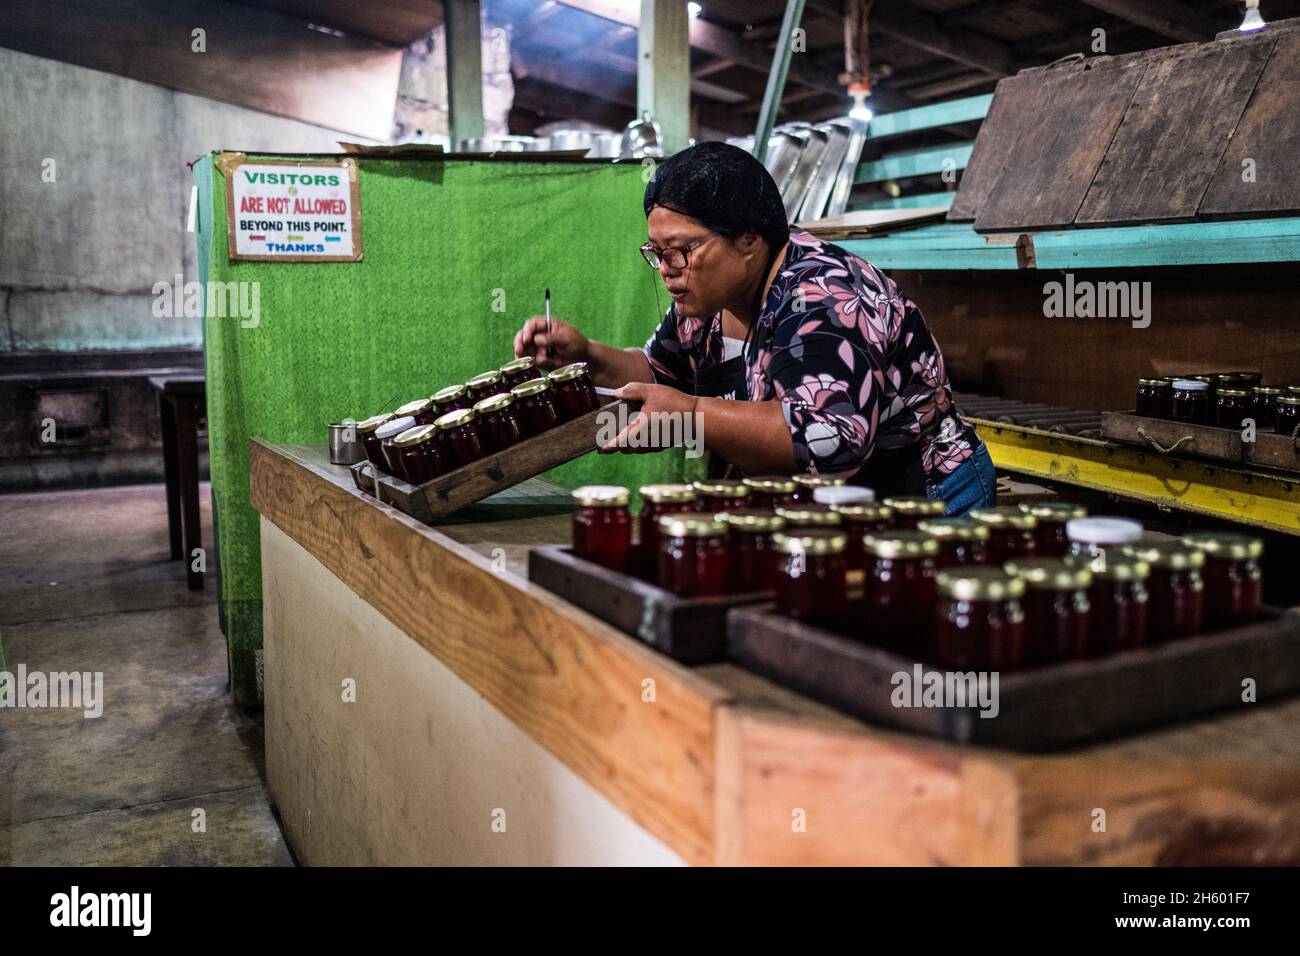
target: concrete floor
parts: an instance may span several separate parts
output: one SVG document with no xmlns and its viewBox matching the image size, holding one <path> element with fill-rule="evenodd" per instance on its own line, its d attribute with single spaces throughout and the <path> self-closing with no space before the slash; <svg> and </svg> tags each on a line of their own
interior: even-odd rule
<svg viewBox="0 0 1300 956">
<path fill-rule="evenodd" d="M 265 787 L 261 715 L 246 715 L 231 705 L 227 691 L 225 645 L 217 623 L 215 579 L 201 593 L 187 590 L 182 562 L 168 560 L 167 522 L 162 485 L 146 485 L 109 489 L 0 496 L 0 634 L 6 670 L 103 672 L 103 716 L 90 719 L 71 709 L 0 709 L 0 865 L 292 865 L 293 861 L 269 805 Z M 202 488 L 205 547 L 212 548 L 208 486 Z"/>
</svg>

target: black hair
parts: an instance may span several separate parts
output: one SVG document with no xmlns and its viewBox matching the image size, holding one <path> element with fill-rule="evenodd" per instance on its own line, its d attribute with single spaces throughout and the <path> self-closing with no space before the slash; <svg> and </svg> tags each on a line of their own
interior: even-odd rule
<svg viewBox="0 0 1300 956">
<path fill-rule="evenodd" d="M 750 233 L 759 235 L 767 241 L 774 252 L 784 246 L 789 237 L 789 223 L 779 190 L 769 171 L 749 152 L 723 142 L 703 142 L 677 153 L 658 165 L 645 190 L 643 204 L 646 217 L 657 205 L 698 220 L 713 232 L 731 238 Z"/>
</svg>

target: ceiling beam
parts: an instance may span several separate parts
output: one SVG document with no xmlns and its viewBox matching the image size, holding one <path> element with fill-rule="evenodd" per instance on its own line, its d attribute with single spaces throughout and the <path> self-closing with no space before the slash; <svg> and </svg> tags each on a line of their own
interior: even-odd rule
<svg viewBox="0 0 1300 956">
<path fill-rule="evenodd" d="M 1138 3 L 1131 0 L 1075 0 L 1089 7 L 1121 18 L 1165 37 L 1186 42 L 1195 42 L 1212 39 L 1220 30 L 1229 28 L 1233 24 L 1222 24 L 1215 18 L 1202 12 L 1190 3 L 1179 0 L 1142 0 Z"/>
<path fill-rule="evenodd" d="M 869 16 L 869 28 L 894 40 L 926 51 L 940 57 L 964 64 L 994 76 L 1006 76 L 1016 72 L 1017 65 L 1009 44 L 965 30 L 946 27 L 935 17 L 911 6 L 904 0 L 879 0 L 873 6 Z"/>
</svg>

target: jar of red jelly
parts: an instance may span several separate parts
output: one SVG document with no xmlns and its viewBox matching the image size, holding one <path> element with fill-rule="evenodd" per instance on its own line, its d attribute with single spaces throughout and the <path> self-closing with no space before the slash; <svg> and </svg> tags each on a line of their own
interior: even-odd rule
<svg viewBox="0 0 1300 956">
<path fill-rule="evenodd" d="M 828 627 L 838 627 L 843 625 L 848 604 L 847 589 L 847 567 L 844 553 L 846 538 L 843 533 L 830 530 L 779 531 L 772 537 L 780 555 L 776 578 L 776 605 L 780 613 L 803 621 Z"/>
<path fill-rule="evenodd" d="M 988 559 L 990 564 L 1000 565 L 1013 560 L 1037 556 L 1036 541 L 1037 519 L 1014 505 L 972 510 L 969 516 L 973 524 L 988 528 L 990 535 L 988 546 Z"/>
<path fill-rule="evenodd" d="M 620 486 L 593 485 L 577 488 L 572 494 L 575 504 L 572 521 L 573 555 L 616 571 L 625 572 L 631 545 L 631 518 L 628 507 L 629 490 Z"/>
<path fill-rule="evenodd" d="M 565 366 L 551 373 L 549 379 L 553 388 L 553 399 L 559 420 L 566 421 L 578 418 L 596 409 L 600 403 L 586 362 L 580 362 Z"/>
<path fill-rule="evenodd" d="M 823 476 L 806 474 L 792 476 L 795 483 L 794 499 L 795 503 L 812 503 L 815 489 L 822 487 L 842 486 L 846 484 L 846 479 L 842 477 Z"/>
<path fill-rule="evenodd" d="M 764 477 L 750 477 L 743 480 L 744 484 L 751 489 L 747 507 L 771 511 L 778 505 L 794 504 L 796 484 L 792 478 L 771 476 Z"/>
<path fill-rule="evenodd" d="M 553 402 L 551 385 L 548 379 L 540 378 L 530 380 L 513 388 L 510 393 L 515 400 L 515 414 L 522 438 L 531 438 L 554 427 L 558 420 L 557 412 Z"/>
<path fill-rule="evenodd" d="M 432 424 L 438 416 L 435 406 L 430 397 L 411 401 L 398 408 L 394 413 L 394 417 L 413 417 L 418 425 Z"/>
<path fill-rule="evenodd" d="M 1168 380 L 1155 378 L 1141 378 L 1138 382 L 1136 398 L 1136 414 L 1140 416 L 1167 419 L 1171 416 L 1172 386 Z"/>
<path fill-rule="evenodd" d="M 500 371 L 494 369 L 482 373 L 473 377 L 465 383 L 468 395 L 468 401 L 473 405 L 493 395 L 500 394 L 509 390 Z"/>
<path fill-rule="evenodd" d="M 444 449 L 445 456 L 453 469 L 469 464 L 482 458 L 484 453 L 478 429 L 477 414 L 472 408 L 457 410 L 441 417 L 435 423 L 439 441 Z"/>
<path fill-rule="evenodd" d="M 431 396 L 436 416 L 434 420 L 453 411 L 472 408 L 472 404 L 469 399 L 468 388 L 463 384 L 455 384 L 442 389 Z"/>
<path fill-rule="evenodd" d="M 1253 622 L 1258 617 L 1262 601 L 1262 575 L 1259 562 L 1263 552 L 1262 539 L 1240 534 L 1211 532 L 1201 532 L 1187 535 L 1182 541 L 1205 554 L 1205 562 L 1202 572 L 1204 583 L 1204 626 L 1207 631 L 1236 627 Z"/>
<path fill-rule="evenodd" d="M 826 528 L 837 529 L 842 525 L 843 519 L 840 512 L 825 505 L 799 503 L 787 506 L 777 506 L 775 513 L 784 519 L 791 530 L 799 530 L 807 528 Z"/>
<path fill-rule="evenodd" d="M 660 545 L 659 520 L 668 515 L 695 512 L 697 495 L 693 486 L 686 484 L 648 484 L 640 487 L 639 491 L 642 503 L 639 519 L 639 541 L 642 575 L 650 581 L 657 577 L 658 558 Z"/>
<path fill-rule="evenodd" d="M 1218 386 L 1245 390 L 1249 393 L 1254 388 L 1261 384 L 1263 375 L 1259 372 L 1228 372 L 1218 374 L 1217 379 Z"/>
<path fill-rule="evenodd" d="M 933 637 L 931 629 L 935 599 L 935 578 L 939 544 L 935 538 L 918 531 L 891 531 L 875 535 L 866 535 L 863 542 L 865 554 L 863 592 L 866 628 L 861 636 L 868 642 L 917 658 L 929 656 Z"/>
<path fill-rule="evenodd" d="M 1091 566 L 1095 569 L 1104 564 L 1111 552 L 1121 554 L 1125 546 L 1135 545 L 1142 538 L 1143 526 L 1139 522 L 1128 519 L 1105 516 L 1068 519 L 1066 526 L 1066 532 L 1070 543 L 1067 558 L 1074 562 Z"/>
<path fill-rule="evenodd" d="M 375 436 L 380 446 L 382 461 L 378 466 L 389 474 L 401 478 L 405 477 L 401 467 L 401 463 L 392 445 L 393 439 L 416 424 L 413 417 L 408 416 L 400 418 L 393 417 L 375 429 Z"/>
<path fill-rule="evenodd" d="M 1204 425 L 1210 422 L 1211 387 L 1209 383 L 1196 379 L 1177 379 L 1172 384 L 1171 419 L 1182 423 Z"/>
<path fill-rule="evenodd" d="M 741 481 L 725 480 L 708 480 L 694 482 L 698 503 L 697 508 L 700 512 L 712 514 L 732 510 L 747 508 L 751 489 Z"/>
<path fill-rule="evenodd" d="M 1104 564 L 1096 563 L 1092 566 L 1093 580 L 1088 596 L 1090 604 L 1088 654 L 1093 657 L 1135 649 L 1145 645 L 1147 638 L 1149 597 L 1145 587 L 1150 567 L 1144 562 L 1116 553 L 1107 556 Z"/>
<path fill-rule="evenodd" d="M 1034 517 L 1036 524 L 1034 529 L 1035 557 L 1044 559 L 1065 557 L 1069 553 L 1070 543 L 1067 531 L 1068 521 L 1087 517 L 1087 509 L 1081 505 L 1067 502 L 1050 501 L 1046 502 L 1020 504 L 1020 510 Z"/>
<path fill-rule="evenodd" d="M 509 392 L 492 396 L 477 403 L 473 408 L 478 416 L 478 429 L 481 443 L 484 454 L 495 454 L 521 441 L 521 432 L 515 413 L 515 400 Z"/>
<path fill-rule="evenodd" d="M 945 517 L 925 520 L 918 523 L 918 531 L 935 539 L 939 547 L 936 563 L 939 568 L 969 565 L 980 565 L 990 563 L 988 550 L 990 535 L 989 529 L 981 525 L 976 525 L 965 519 L 954 517 Z"/>
<path fill-rule="evenodd" d="M 813 489 L 813 503 L 830 506 L 834 508 L 842 505 L 874 503 L 876 499 L 875 491 L 867 487 L 845 484 L 846 485 L 817 487 Z"/>
<path fill-rule="evenodd" d="M 1243 420 L 1252 416 L 1252 407 L 1249 393 L 1243 389 L 1221 387 L 1216 391 L 1215 404 L 1215 423 L 1220 428 L 1241 429 Z"/>
<path fill-rule="evenodd" d="M 1273 429 L 1275 425 L 1278 400 L 1281 394 L 1281 389 L 1273 387 L 1266 387 L 1258 386 L 1252 389 L 1252 414 L 1255 420 L 1257 430 Z"/>
<path fill-rule="evenodd" d="M 861 570 L 865 564 L 864 538 L 868 535 L 877 535 L 889 532 L 893 526 L 893 511 L 884 503 L 873 502 L 849 503 L 830 506 L 831 510 L 840 516 L 842 526 L 847 536 L 846 557 L 850 570 Z"/>
<path fill-rule="evenodd" d="M 537 368 L 535 359 L 530 356 L 525 356 L 502 365 L 499 370 L 503 377 L 503 384 L 506 390 L 510 390 L 528 381 L 542 378 L 541 371 Z"/>
<path fill-rule="evenodd" d="M 421 485 L 449 471 L 440 443 L 436 439 L 436 427 L 430 424 L 416 426 L 403 432 L 393 439 L 393 447 L 402 467 L 404 479 L 412 485 Z"/>
<path fill-rule="evenodd" d="M 1086 656 L 1089 644 L 1089 628 L 1090 606 L 1087 594 L 1094 578 L 1091 569 L 1060 559 L 1009 562 L 1004 568 L 1008 573 L 1024 581 L 1026 589 L 1022 604 L 1025 614 L 1025 638 L 1023 662 L 1026 666 L 1037 666 L 1080 659 Z"/>
<path fill-rule="evenodd" d="M 935 501 L 923 496 L 897 496 L 884 499 L 884 503 L 893 510 L 895 527 L 899 530 L 916 530 L 919 521 L 945 516 L 946 507 L 943 501 Z"/>
<path fill-rule="evenodd" d="M 729 569 L 726 525 L 709 515 L 666 515 L 659 522 L 659 562 L 658 583 L 660 587 L 680 596 L 710 596 L 726 593 Z"/>
<path fill-rule="evenodd" d="M 1203 626 L 1204 588 L 1201 570 L 1206 562 L 1204 553 L 1178 540 L 1140 544 L 1125 548 L 1125 554 L 1148 565 L 1149 573 L 1146 584 L 1148 595 L 1148 645 L 1200 634 Z"/>
<path fill-rule="evenodd" d="M 366 419 L 356 424 L 356 431 L 362 440 L 367 459 L 372 465 L 382 470 L 386 467 L 378 437 L 375 433 L 378 427 L 384 424 L 393 418 L 392 413 L 384 413 Z"/>
<path fill-rule="evenodd" d="M 1297 428 L 1300 428 L 1300 395 L 1289 395 L 1283 394 L 1277 400 L 1274 427 L 1275 433 L 1291 437 L 1297 435 Z"/>
<path fill-rule="evenodd" d="M 776 584 L 776 577 L 780 554 L 774 542 L 774 535 L 786 528 L 786 520 L 771 512 L 758 510 L 737 510 L 717 515 L 728 526 L 729 554 L 729 590 L 734 593 L 743 593 L 774 590 Z"/>
<path fill-rule="evenodd" d="M 931 656 L 940 667 L 954 670 L 1013 671 L 1022 665 L 1025 635 L 1025 614 L 1021 604 L 1026 584 L 997 567 L 973 567 L 939 571 L 936 582 L 937 596 L 930 614 L 934 639 Z"/>
</svg>

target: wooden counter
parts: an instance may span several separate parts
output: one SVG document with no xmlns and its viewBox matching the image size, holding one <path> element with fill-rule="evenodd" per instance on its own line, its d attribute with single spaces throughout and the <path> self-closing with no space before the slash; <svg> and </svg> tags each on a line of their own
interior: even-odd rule
<svg viewBox="0 0 1300 956">
<path fill-rule="evenodd" d="M 1240 712 L 1051 755 L 1033 756 L 955 746 L 869 727 L 726 663 L 687 669 L 526 581 L 523 558 L 529 545 L 567 539 L 567 507 L 547 508 L 541 482 L 520 488 L 533 502 L 482 504 L 453 522 L 430 528 L 358 492 L 346 468 L 329 465 L 324 447 L 273 446 L 254 440 L 250 447 L 251 500 L 263 517 L 268 777 L 291 842 L 306 863 L 479 862 L 677 862 L 696 864 L 1143 864 L 1300 863 L 1300 701 L 1243 706 Z M 510 815 L 512 842 L 489 835 L 498 811 Z M 336 702 L 349 675 L 357 681 L 357 703 Z M 517 811 L 492 803 L 498 792 L 519 796 Z"/>
</svg>

